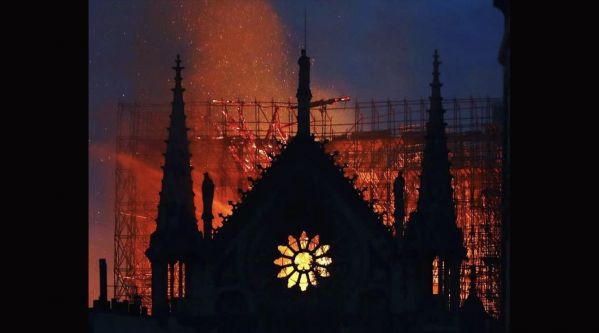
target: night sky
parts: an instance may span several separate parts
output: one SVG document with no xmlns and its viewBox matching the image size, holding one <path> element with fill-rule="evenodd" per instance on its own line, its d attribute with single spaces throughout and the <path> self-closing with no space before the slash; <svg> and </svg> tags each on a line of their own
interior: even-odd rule
<svg viewBox="0 0 599 333">
<path fill-rule="evenodd" d="M 183 74 L 187 97 L 239 92 L 238 96 L 221 96 L 229 98 L 248 97 L 256 91 L 246 87 L 225 90 L 209 84 L 219 72 L 236 71 L 241 64 L 220 63 L 220 53 L 207 56 L 202 38 L 208 38 L 200 33 L 203 26 L 224 27 L 242 22 L 237 17 L 245 18 L 239 29 L 257 29 L 258 25 L 269 32 L 274 27 L 280 39 L 260 41 L 257 47 L 239 51 L 223 42 L 219 46 L 231 48 L 232 62 L 251 62 L 254 56 L 264 60 L 258 67 L 270 74 L 265 80 L 287 88 L 270 92 L 268 82 L 256 87 L 265 96 L 277 97 L 295 88 L 297 77 L 294 71 L 304 36 L 304 7 L 308 13 L 308 55 L 313 58 L 311 84 L 323 93 L 347 95 L 360 100 L 428 97 L 433 49 L 438 49 L 441 57 L 441 77 L 444 97 L 501 97 L 502 69 L 496 60 L 503 32 L 503 14 L 493 7 L 491 0 L 373 0 L 369 1 L 345 0 L 282 0 L 230 1 L 231 15 L 212 15 L 208 8 L 223 9 L 222 1 L 156 1 L 134 0 L 124 1 L 92 0 L 89 7 L 89 219 L 90 301 L 98 296 L 97 259 L 108 258 L 109 284 L 112 284 L 114 213 L 114 165 L 116 106 L 121 101 L 169 102 L 173 60 L 179 52 L 187 69 Z M 270 68 L 271 61 L 263 59 L 278 59 L 276 68 Z M 199 66 L 219 60 L 219 66 Z M 196 60 L 194 65 L 187 62 Z"/>
</svg>

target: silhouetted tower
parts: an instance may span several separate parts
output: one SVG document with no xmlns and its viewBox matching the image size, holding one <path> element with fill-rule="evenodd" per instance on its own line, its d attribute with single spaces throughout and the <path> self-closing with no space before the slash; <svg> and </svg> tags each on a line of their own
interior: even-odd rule
<svg viewBox="0 0 599 333">
<path fill-rule="evenodd" d="M 307 137 L 310 136 L 310 104 L 312 96 L 310 88 L 310 58 L 306 56 L 306 49 L 301 49 L 301 56 L 298 61 L 299 67 L 299 82 L 296 96 L 298 101 L 298 131 L 297 136 L 303 136 Z"/>
<path fill-rule="evenodd" d="M 403 176 L 403 172 L 401 170 L 394 182 L 393 188 L 394 198 L 394 217 L 395 223 L 396 237 L 400 237 L 403 236 L 404 223 L 405 213 L 405 201 L 404 197 L 405 185 L 405 180 Z"/>
<path fill-rule="evenodd" d="M 438 276 L 438 283 L 437 296 L 445 307 L 451 311 L 455 311 L 459 308 L 460 296 L 460 267 L 466 252 L 464 247 L 462 230 L 456 226 L 456 216 L 451 183 L 450 167 L 445 129 L 444 115 L 445 111 L 442 106 L 441 87 L 439 76 L 439 67 L 440 63 L 437 51 L 435 49 L 433 65 L 433 80 L 431 86 L 430 108 L 427 112 L 429 116 L 422 162 L 422 171 L 420 179 L 419 197 L 416 212 L 407 227 L 406 238 L 414 256 L 418 262 L 416 271 L 418 287 L 417 296 L 421 304 L 427 302 L 433 293 L 433 273 Z M 437 263 L 436 272 L 433 272 L 433 260 Z"/>
<path fill-rule="evenodd" d="M 107 265 L 106 260 L 107 259 L 103 258 L 99 260 L 100 284 L 100 290 L 99 301 L 103 303 L 105 303 L 108 301 L 107 296 Z"/>
<path fill-rule="evenodd" d="M 184 109 L 183 93 L 181 71 L 184 67 L 180 66 L 181 60 L 177 54 L 176 64 L 173 68 L 176 72 L 172 106 L 165 158 L 163 169 L 162 188 L 159 194 L 158 216 L 156 220 L 157 226 L 150 239 L 150 246 L 146 252 L 152 267 L 152 316 L 163 316 L 169 312 L 169 300 L 172 309 L 174 299 L 189 295 L 191 291 L 183 289 L 189 284 L 194 259 L 198 253 L 198 247 L 201 241 L 201 235 L 197 227 L 191 171 L 189 145 Z M 175 296 L 175 286 L 178 286 L 178 294 Z"/>
<path fill-rule="evenodd" d="M 212 213 L 212 208 L 214 195 L 214 191 L 215 187 L 213 182 L 210 178 L 207 172 L 204 175 L 204 179 L 202 185 L 203 210 L 202 217 L 203 221 L 204 239 L 208 240 L 212 238 L 213 229 L 212 228 L 212 221 L 214 217 Z"/>
</svg>

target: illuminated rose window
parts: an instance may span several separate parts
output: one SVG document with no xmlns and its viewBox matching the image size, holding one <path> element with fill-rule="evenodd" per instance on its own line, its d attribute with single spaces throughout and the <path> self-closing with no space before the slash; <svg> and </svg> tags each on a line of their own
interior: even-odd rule
<svg viewBox="0 0 599 333">
<path fill-rule="evenodd" d="M 319 245 L 319 235 L 315 235 L 311 241 L 304 230 L 299 237 L 299 244 L 296 238 L 290 235 L 288 237 L 288 245 L 279 245 L 278 250 L 283 255 L 274 261 L 275 264 L 282 267 L 277 276 L 279 278 L 287 278 L 287 287 L 291 288 L 297 284 L 302 292 L 306 291 L 309 285 L 316 286 L 318 283 L 317 276 L 324 277 L 331 276 L 326 267 L 332 263 L 332 258 L 324 256 L 330 248 L 329 245 Z"/>
</svg>

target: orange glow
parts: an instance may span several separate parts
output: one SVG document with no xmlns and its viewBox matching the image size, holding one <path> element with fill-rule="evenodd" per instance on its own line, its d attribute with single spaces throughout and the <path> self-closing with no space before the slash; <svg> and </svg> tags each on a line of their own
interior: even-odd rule
<svg viewBox="0 0 599 333">
<path fill-rule="evenodd" d="M 194 197 L 199 231 L 203 228 L 201 220 L 202 206 L 201 185 L 203 172 L 209 172 L 216 185 L 213 207 L 215 232 L 224 222 L 219 214 L 226 216 L 232 213 L 232 206 L 227 203 L 242 200 L 237 188 L 246 190 L 252 187 L 247 177 L 258 178 L 259 172 L 255 165 L 269 166 L 270 160 L 266 153 L 277 152 L 271 144 L 273 137 L 284 141 L 293 133 L 294 119 L 278 109 L 273 108 L 272 124 L 268 125 L 269 134 L 263 137 L 253 136 L 250 122 L 256 120 L 253 113 L 245 114 L 245 124 L 233 104 L 239 99 L 247 101 L 273 99 L 295 103 L 298 47 L 290 42 L 290 36 L 267 0 L 234 1 L 230 0 L 184 1 L 172 20 L 177 28 L 165 26 L 169 36 L 185 41 L 180 51 L 186 68 L 183 73 L 188 127 L 193 127 L 190 148 L 192 154 Z M 165 103 L 161 117 L 148 116 L 145 109 L 136 109 L 139 114 L 135 120 L 138 132 L 127 134 L 140 137 L 136 144 L 123 143 L 116 158 L 124 174 L 130 172 L 133 176 L 121 175 L 117 196 L 108 202 L 118 201 L 117 219 L 128 220 L 133 228 L 122 233 L 135 233 L 124 237 L 122 247 L 131 252 L 131 260 L 122 260 L 121 266 L 127 266 L 121 274 L 128 280 L 127 292 L 134 290 L 144 296 L 144 306 L 150 306 L 150 265 L 144 253 L 149 243 L 149 234 L 154 231 L 162 172 L 164 146 L 170 101 L 161 101 Z M 406 215 L 416 209 L 421 151 L 400 139 L 386 139 L 335 140 L 327 145 L 327 152 L 340 151 L 339 164 L 347 163 L 346 176 L 358 175 L 355 188 L 366 188 L 364 200 L 379 199 L 374 205 L 375 212 L 388 212 L 382 217 L 386 226 L 393 226 L 393 205 L 391 184 L 398 171 L 403 169 L 406 180 Z M 489 194 L 485 200 L 485 189 L 498 183 L 485 176 L 489 168 L 474 164 L 478 157 L 468 155 L 470 165 L 452 164 L 453 185 L 455 191 L 457 222 L 467 236 L 470 229 L 476 229 L 476 235 L 464 238 L 469 258 L 473 258 L 478 268 L 479 294 L 484 295 L 498 289 L 498 281 L 492 278 L 499 273 L 484 265 L 482 258 L 495 256 L 493 245 L 500 243 L 483 232 L 484 222 L 491 221 L 491 228 L 496 228 L 501 218 L 493 212 L 499 195 Z M 333 126 L 337 135 L 350 128 L 351 135 L 359 130 L 353 126 L 354 114 L 348 110 L 335 110 L 331 107 L 328 111 L 338 125 Z M 324 88 L 330 83 L 312 81 L 313 101 L 342 95 L 347 92 Z M 331 275 L 324 267 L 317 266 L 307 273 L 308 284 L 317 285 L 317 278 Z M 210 112 L 193 110 L 190 101 L 212 101 L 216 106 Z M 466 261 L 462 273 L 461 300 L 467 296 L 469 276 Z M 329 246 L 318 247 L 319 239 L 316 235 L 308 245 L 308 251 L 325 253 Z M 481 297 L 488 311 L 496 314 L 495 301 Z M 172 78 L 154 77 L 155 82 L 165 81 L 164 92 L 172 87 Z M 278 266 L 292 265 L 294 259 L 281 257 L 275 261 Z M 215 125 L 224 115 L 224 107 L 228 107 L 227 126 Z M 313 125 L 323 115 L 316 107 L 312 112 Z M 299 242 L 287 243 L 293 252 L 299 252 Z M 360 120 L 369 118 L 370 110 L 363 107 Z M 403 124 L 418 129 L 419 125 L 407 118 Z M 295 283 L 301 288 L 303 282 L 296 270 Z M 395 156 L 392 148 L 409 149 Z M 92 275 L 91 288 L 97 288 L 96 275 Z M 162 9 L 164 3 L 156 3 L 156 13 Z M 349 96 L 344 96 L 338 102 L 350 101 Z M 90 292 L 90 299 L 96 297 L 99 292 Z M 492 237 L 500 237 L 500 233 L 491 231 Z M 137 102 L 145 102 L 140 93 Z M 112 153 L 115 147 L 103 147 Z M 284 273 L 286 277 L 293 273 L 294 269 Z M 462 107 L 464 114 L 473 110 Z M 314 261 L 329 262 L 323 257 Z M 312 73 L 319 71 L 316 64 Z M 453 155 L 457 149 L 450 147 Z M 477 154 L 468 149 L 467 154 Z M 270 108 L 264 114 L 271 115 Z"/>
<path fill-rule="evenodd" d="M 292 37 L 286 29 L 278 15 L 267 0 L 249 0 L 245 1 L 227 0 L 217 1 L 183 1 L 181 7 L 185 9 L 177 14 L 182 16 L 174 18 L 177 29 L 173 28 L 173 33 L 180 35 L 179 39 L 187 41 L 189 51 L 184 58 L 184 84 L 187 89 L 187 99 L 191 101 L 211 101 L 215 103 L 229 103 L 239 100 L 249 101 L 270 99 L 294 101 L 297 85 L 297 60 L 299 56 L 299 47 L 292 45 Z M 326 82 L 313 82 L 312 87 L 313 98 L 329 98 L 339 94 L 331 89 L 325 88 Z"/>
<path fill-rule="evenodd" d="M 170 288 L 167 288 L 168 299 L 173 299 L 179 297 L 179 279 L 181 279 L 182 287 L 182 296 L 185 297 L 185 277 L 184 279 L 185 273 L 185 264 L 183 264 L 179 261 L 174 263 L 173 277 L 174 275 L 174 295 L 171 295 Z M 171 274 L 170 269 L 167 272 L 167 281 L 171 282 Z M 180 274 L 180 267 L 182 270 L 182 274 Z"/>
<path fill-rule="evenodd" d="M 288 53 L 294 49 L 289 47 L 285 30 L 276 13 L 267 1 L 259 0 L 241 1 L 222 0 L 218 1 L 186 1 L 183 19 L 186 23 L 186 32 L 192 52 L 188 56 L 188 69 L 186 83 L 190 100 L 215 100 L 238 99 L 247 100 L 271 98 L 286 99 L 294 96 L 296 75 L 294 75 L 296 54 Z"/>
<path fill-rule="evenodd" d="M 433 295 L 438 295 L 439 293 L 439 269 L 440 261 L 439 263 L 439 258 L 438 256 L 433 260 L 432 265 L 432 291 Z"/>
</svg>

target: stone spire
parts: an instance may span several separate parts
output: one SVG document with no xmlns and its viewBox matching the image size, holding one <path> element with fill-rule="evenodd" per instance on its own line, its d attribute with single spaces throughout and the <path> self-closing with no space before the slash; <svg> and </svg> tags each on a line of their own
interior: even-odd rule
<svg viewBox="0 0 599 333">
<path fill-rule="evenodd" d="M 183 69 L 179 55 L 177 55 L 175 69 L 175 85 L 172 89 L 173 93 L 172 109 L 168 131 L 167 147 L 163 169 L 162 189 L 160 193 L 160 200 L 158 209 L 157 230 L 168 229 L 181 232 L 197 231 L 197 221 L 195 213 L 194 197 L 191 173 L 192 169 L 190 163 L 189 142 L 187 136 L 186 117 L 184 111 L 183 93 L 181 72 Z"/>
<path fill-rule="evenodd" d="M 310 104 L 312 96 L 310 88 L 310 58 L 306 56 L 306 49 L 301 49 L 301 56 L 298 61 L 299 67 L 299 82 L 296 96 L 298 101 L 298 129 L 297 136 L 310 137 Z"/>
<path fill-rule="evenodd" d="M 433 80 L 431 84 L 430 109 L 428 110 L 429 118 L 427 124 L 425 146 L 422 161 L 422 171 L 420 177 L 420 184 L 417 211 L 421 218 L 418 222 L 427 231 L 431 249 L 440 254 L 449 255 L 455 252 L 456 257 L 463 257 L 464 250 L 461 229 L 457 229 L 456 220 L 455 205 L 453 197 L 453 190 L 451 182 L 450 165 L 445 130 L 446 124 L 443 118 L 445 111 L 442 106 L 441 86 L 439 68 L 440 63 L 438 53 L 435 49 L 433 65 Z"/>
<path fill-rule="evenodd" d="M 184 109 L 183 93 L 181 72 L 183 69 L 179 55 L 177 54 L 175 70 L 175 85 L 172 89 L 173 93 L 172 108 L 166 143 L 166 149 L 161 188 L 159 195 L 158 215 L 156 219 L 156 230 L 151 234 L 149 247 L 145 253 L 152 265 L 152 315 L 162 319 L 170 312 L 175 312 L 174 298 L 192 294 L 189 284 L 185 282 L 185 291 L 183 291 L 183 280 L 190 281 L 190 274 L 194 259 L 198 254 L 198 246 L 202 240 L 197 225 L 194 202 L 194 196 L 191 171 L 192 171 L 187 134 L 186 119 Z M 178 281 L 175 281 L 175 267 L 179 268 Z M 175 285 L 179 285 L 178 297 L 175 293 Z"/>
<path fill-rule="evenodd" d="M 445 129 L 446 125 L 443 116 L 445 112 L 442 105 L 441 87 L 439 67 L 439 53 L 435 50 L 433 57 L 433 79 L 430 85 L 431 89 L 430 103 L 426 133 L 425 146 L 422 159 L 422 168 L 420 179 L 419 195 L 416 211 L 407 225 L 406 238 L 408 245 L 417 255 L 422 264 L 428 267 L 435 257 L 439 257 L 439 295 L 450 311 L 458 310 L 459 304 L 460 287 L 459 280 L 461 263 L 466 253 L 463 243 L 463 237 L 462 230 L 457 227 L 456 220 L 455 206 L 451 181 L 450 166 Z M 424 281 L 422 287 L 422 295 L 430 295 L 430 278 L 431 272 L 426 271 L 420 279 Z"/>
</svg>

